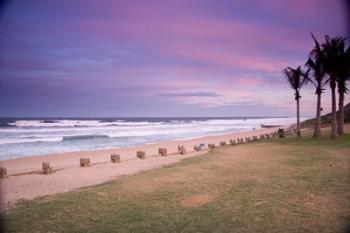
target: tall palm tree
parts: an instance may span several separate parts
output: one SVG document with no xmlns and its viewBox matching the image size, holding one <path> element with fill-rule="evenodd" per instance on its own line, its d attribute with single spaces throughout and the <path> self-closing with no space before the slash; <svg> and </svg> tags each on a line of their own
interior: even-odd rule
<svg viewBox="0 0 350 233">
<path fill-rule="evenodd" d="M 304 84 L 306 84 L 308 80 L 307 78 L 308 72 L 306 72 L 306 73 L 302 71 L 300 66 L 295 69 L 288 67 L 283 70 L 286 79 L 290 85 L 291 87 L 295 92 L 295 98 L 297 105 L 297 136 L 299 137 L 301 136 L 300 129 L 300 106 L 299 101 L 301 97 L 300 94 L 300 90 Z"/>
<path fill-rule="evenodd" d="M 309 81 L 314 85 L 316 89 L 315 93 L 317 96 L 317 100 L 316 119 L 313 136 L 318 138 L 321 134 L 321 96 L 324 90 L 324 87 L 327 82 L 325 74 L 324 63 L 324 55 L 321 47 L 319 43 L 316 39 L 312 33 L 312 39 L 314 40 L 315 46 L 311 52 L 310 51 L 309 57 L 305 65 L 312 71 L 312 75 L 313 79 L 312 79 L 308 77 Z"/>
<path fill-rule="evenodd" d="M 339 76 L 337 78 L 338 89 L 339 99 L 338 112 L 337 133 L 340 135 L 344 134 L 344 102 L 345 94 L 346 94 L 348 90 L 346 84 L 348 83 L 346 83 L 350 78 L 350 47 L 348 47 L 342 54 L 342 58 L 341 58 L 339 66 L 340 66 L 339 72 Z"/>
<path fill-rule="evenodd" d="M 329 80 L 331 90 L 332 100 L 332 117 L 331 132 L 331 136 L 333 139 L 337 137 L 337 123 L 336 100 L 336 85 L 338 80 L 340 76 L 340 65 L 344 50 L 345 46 L 344 42 L 345 38 L 339 37 L 330 38 L 327 34 L 325 37 L 325 41 L 322 45 L 325 57 L 324 63 L 326 72 L 330 77 L 330 82 Z"/>
</svg>

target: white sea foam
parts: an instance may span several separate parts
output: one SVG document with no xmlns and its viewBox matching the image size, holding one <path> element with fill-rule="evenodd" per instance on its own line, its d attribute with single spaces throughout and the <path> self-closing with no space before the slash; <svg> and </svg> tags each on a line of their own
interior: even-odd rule
<svg viewBox="0 0 350 233">
<path fill-rule="evenodd" d="M 60 127 L 64 128 L 65 127 L 93 127 L 114 126 L 112 125 L 119 126 L 126 126 L 149 125 L 156 125 L 161 123 L 159 122 L 150 122 L 146 121 L 132 122 L 128 122 L 124 120 L 109 121 L 89 120 L 51 120 L 47 121 L 43 120 L 19 120 L 14 122 L 8 123 L 8 124 L 12 126 L 29 128 L 30 127 L 34 128 L 37 127 L 45 128 Z"/>
<path fill-rule="evenodd" d="M 0 160 L 17 157 L 69 151 L 119 147 L 140 144 L 153 143 L 166 140 L 178 140 L 188 138 L 195 138 L 208 135 L 214 135 L 232 132 L 238 132 L 261 128 L 261 124 L 280 125 L 295 123 L 295 118 L 256 118 L 254 119 L 173 119 L 153 120 L 149 121 L 145 120 L 132 121 L 124 120 L 80 120 L 76 119 L 44 120 L 18 120 L 7 124 L 13 126 L 0 128 Z"/>
<path fill-rule="evenodd" d="M 0 145 L 3 144 L 15 144 L 24 143 L 41 142 L 57 142 L 62 141 L 63 138 L 61 137 L 41 137 L 37 138 L 33 137 L 26 137 L 28 138 L 23 137 L 20 137 L 16 138 L 4 138 L 0 139 Z"/>
</svg>

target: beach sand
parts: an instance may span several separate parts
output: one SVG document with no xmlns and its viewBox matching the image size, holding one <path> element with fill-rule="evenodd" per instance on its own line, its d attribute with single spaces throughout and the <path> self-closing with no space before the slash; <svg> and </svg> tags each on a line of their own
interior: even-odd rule
<svg viewBox="0 0 350 233">
<path fill-rule="evenodd" d="M 35 156 L 10 160 L 0 161 L 0 166 L 7 168 L 8 176 L 0 180 L 1 194 L 1 203 L 0 208 L 2 212 L 15 204 L 17 200 L 26 199 L 32 199 L 39 197 L 67 192 L 82 187 L 97 185 L 116 178 L 123 175 L 133 174 L 142 171 L 161 167 L 173 163 L 177 162 L 182 159 L 203 154 L 207 150 L 196 152 L 193 151 L 193 146 L 202 143 L 214 143 L 218 146 L 221 141 L 225 141 L 228 145 L 230 139 L 234 139 L 274 132 L 279 128 L 266 128 L 247 132 L 235 133 L 213 136 L 209 136 L 192 139 L 163 142 L 138 146 L 103 150 L 73 152 L 40 156 Z M 40 174 L 42 162 L 49 162 L 55 171 L 54 173 L 46 175 Z M 83 168 L 79 167 L 79 161 L 81 157 L 89 157 L 91 162 L 91 167 Z M 121 159 L 121 163 L 110 163 L 110 154 L 120 154 Z M 136 151 L 141 150 L 146 151 L 146 159 L 142 160 L 136 158 Z M 187 151 L 186 155 L 180 155 L 177 151 L 177 145 L 184 145 Z M 158 155 L 158 148 L 166 147 L 169 155 L 162 157 Z"/>
</svg>

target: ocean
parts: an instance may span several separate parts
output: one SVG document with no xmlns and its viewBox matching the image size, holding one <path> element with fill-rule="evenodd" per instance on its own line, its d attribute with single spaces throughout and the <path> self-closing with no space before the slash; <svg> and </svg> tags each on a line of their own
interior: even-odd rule
<svg viewBox="0 0 350 233">
<path fill-rule="evenodd" d="M 0 160 L 4 160 L 36 155 L 42 155 L 74 151 L 104 149 L 154 143 L 158 142 L 193 138 L 210 135 L 216 135 L 228 133 L 248 131 L 261 128 L 261 124 L 280 125 L 295 123 L 295 117 L 280 117 L 278 118 L 111 118 L 81 119 L 77 118 L 57 119 L 50 118 L 44 119 L 16 119 L 4 118 L 0 119 Z"/>
</svg>

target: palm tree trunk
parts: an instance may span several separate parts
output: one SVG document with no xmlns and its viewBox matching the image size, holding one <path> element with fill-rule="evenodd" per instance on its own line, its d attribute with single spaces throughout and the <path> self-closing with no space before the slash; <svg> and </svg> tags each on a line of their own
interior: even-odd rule
<svg viewBox="0 0 350 233">
<path fill-rule="evenodd" d="M 344 93 L 343 91 L 339 91 L 339 95 L 338 116 L 337 133 L 340 135 L 344 134 L 343 125 L 344 127 Z"/>
<path fill-rule="evenodd" d="M 315 121 L 316 119 L 314 131 L 314 135 L 312 136 L 317 137 L 319 137 L 321 134 L 321 93 L 318 92 L 317 95 L 317 104 L 316 117 Z"/>
<path fill-rule="evenodd" d="M 297 111 L 297 136 L 299 137 L 301 136 L 300 127 L 300 111 L 299 102 L 300 96 L 299 98 L 299 94 L 297 91 L 296 95 Z"/>
<path fill-rule="evenodd" d="M 331 138 L 333 139 L 337 138 L 337 122 L 336 105 L 336 85 L 335 78 L 331 78 L 333 79 L 330 82 L 331 91 L 332 99 L 332 114 L 331 131 Z"/>
</svg>

